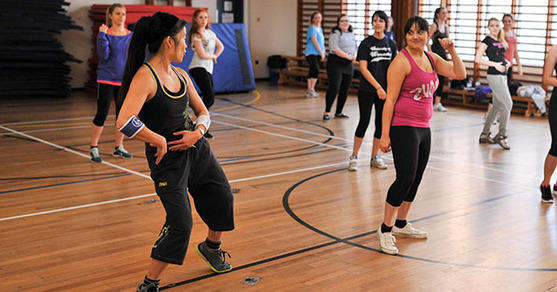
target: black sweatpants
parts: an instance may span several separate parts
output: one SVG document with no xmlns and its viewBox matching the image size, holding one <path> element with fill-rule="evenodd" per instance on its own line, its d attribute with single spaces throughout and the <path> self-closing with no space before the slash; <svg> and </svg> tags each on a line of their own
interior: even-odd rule
<svg viewBox="0 0 557 292">
<path fill-rule="evenodd" d="M 358 91 L 358 101 L 360 117 L 358 125 L 356 129 L 355 136 L 359 138 L 363 138 L 367 129 L 369 125 L 373 105 L 375 105 L 375 127 L 374 138 L 380 139 L 382 131 L 382 116 L 383 108 L 385 101 L 379 98 L 376 91 L 371 92 L 365 91 Z"/>
<path fill-rule="evenodd" d="M 93 121 L 93 124 L 100 127 L 104 126 L 104 122 L 105 122 L 110 108 L 111 100 L 114 99 L 116 106 L 116 119 L 121 108 L 117 105 L 116 101 L 120 87 L 120 86 L 106 84 L 104 83 L 98 83 L 97 96 L 97 111 Z"/>
<path fill-rule="evenodd" d="M 208 110 L 214 103 L 215 96 L 214 91 L 214 85 L 212 75 L 204 68 L 200 67 L 190 68 L 189 71 L 190 75 L 194 80 L 197 85 L 201 91 L 201 95 L 203 102 Z"/>
<path fill-rule="evenodd" d="M 326 94 L 326 103 L 325 112 L 330 112 L 334 100 L 338 94 L 337 104 L 335 114 L 339 114 L 342 113 L 345 103 L 347 99 L 348 91 L 352 82 L 353 70 L 353 66 L 351 61 L 345 59 L 332 54 L 330 54 L 327 61 L 328 87 Z"/>
<path fill-rule="evenodd" d="M 205 138 L 201 138 L 194 146 L 185 151 L 168 151 L 159 164 L 155 165 L 155 158 L 156 148 L 146 145 L 146 154 L 157 194 L 166 210 L 166 221 L 152 249 L 151 258 L 164 262 L 179 265 L 183 263 L 193 226 L 190 201 L 187 195 L 188 191 L 193 199 L 197 212 L 208 227 L 214 231 L 228 231 L 234 229 L 233 206 L 233 197 L 229 183 L 223 170 L 210 148 L 209 144 Z"/>
<path fill-rule="evenodd" d="M 308 78 L 318 78 L 318 74 L 319 74 L 321 56 L 317 55 L 308 55 L 307 54 L 306 59 L 309 64 L 309 67 Z"/>
<path fill-rule="evenodd" d="M 393 184 L 389 188 L 386 201 L 392 206 L 397 207 L 401 205 L 403 201 L 408 202 L 412 202 L 415 197 L 430 155 L 431 139 L 431 135 L 430 128 L 422 128 L 407 126 L 392 126 L 390 130 L 391 145 L 396 173 L 396 178 Z"/>
</svg>

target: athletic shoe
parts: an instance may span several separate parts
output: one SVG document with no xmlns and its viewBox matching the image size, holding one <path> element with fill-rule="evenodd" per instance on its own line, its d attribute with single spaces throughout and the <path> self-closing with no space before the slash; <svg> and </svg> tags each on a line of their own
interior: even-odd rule
<svg viewBox="0 0 557 292">
<path fill-rule="evenodd" d="M 91 160 L 95 162 L 102 162 L 102 157 L 101 159 L 100 154 L 98 148 L 99 147 L 94 147 L 90 149 L 90 152 Z"/>
<path fill-rule="evenodd" d="M 349 116 L 342 113 L 338 114 L 335 114 L 335 118 L 342 119 L 348 119 L 349 117 Z"/>
<path fill-rule="evenodd" d="M 159 292 L 159 287 L 157 284 L 153 283 L 149 284 L 141 283 L 137 289 L 137 292 Z"/>
<path fill-rule="evenodd" d="M 356 171 L 357 169 L 357 161 L 358 157 L 354 155 L 351 155 L 349 159 L 349 165 L 348 170 L 351 171 Z"/>
<path fill-rule="evenodd" d="M 441 104 L 443 103 L 439 103 L 435 105 L 433 106 L 435 107 L 433 107 L 435 111 L 443 112 L 447 112 L 447 108 L 446 108 Z"/>
<path fill-rule="evenodd" d="M 306 98 L 312 98 L 313 96 L 313 91 L 309 90 L 305 92 L 307 93 L 305 94 Z"/>
<path fill-rule="evenodd" d="M 490 133 L 482 133 L 479 138 L 479 143 L 482 144 L 493 144 L 495 143 L 493 139 L 490 137 Z"/>
<path fill-rule="evenodd" d="M 410 223 L 407 223 L 404 228 L 399 228 L 395 226 L 393 226 L 393 234 L 398 235 L 396 236 L 408 237 L 412 238 L 423 239 L 427 238 L 427 234 L 426 232 L 413 227 Z"/>
<path fill-rule="evenodd" d="M 134 156 L 128 152 L 123 146 L 124 145 L 121 145 L 116 148 L 115 149 L 113 153 L 113 157 L 126 158 L 131 158 Z"/>
<path fill-rule="evenodd" d="M 554 185 L 553 188 L 553 197 L 554 195 L 557 199 L 557 185 Z"/>
<path fill-rule="evenodd" d="M 323 120 L 330 120 L 331 119 L 329 114 L 324 114 L 323 116 Z"/>
<path fill-rule="evenodd" d="M 493 139 L 494 142 L 498 144 L 505 150 L 510 150 L 510 147 L 507 140 L 507 137 L 505 136 L 496 135 Z"/>
<path fill-rule="evenodd" d="M 552 195 L 550 186 L 546 186 L 540 185 L 541 197 L 542 204 L 543 203 L 553 204 L 553 197 Z M 554 192 L 555 190 L 555 185 L 554 187 Z"/>
<path fill-rule="evenodd" d="M 373 167 L 380 169 L 387 169 L 387 165 L 386 164 L 378 154 L 372 158 L 370 162 L 370 166 Z"/>
<path fill-rule="evenodd" d="M 205 241 L 200 243 L 196 246 L 196 250 L 200 257 L 206 262 L 207 262 L 212 270 L 217 273 L 222 273 L 230 271 L 232 267 L 226 260 L 226 254 L 230 257 L 229 253 L 220 249 L 212 249 L 207 246 Z"/>
<path fill-rule="evenodd" d="M 320 96 L 320 94 L 315 91 L 312 92 L 312 97 L 315 98 L 321 97 Z"/>
<path fill-rule="evenodd" d="M 377 232 L 379 239 L 381 250 L 385 253 L 389 254 L 394 255 L 398 254 L 398 249 L 395 244 L 396 243 L 396 239 L 392 234 L 391 232 L 386 233 L 382 233 L 381 231 L 381 227 L 378 228 Z"/>
</svg>

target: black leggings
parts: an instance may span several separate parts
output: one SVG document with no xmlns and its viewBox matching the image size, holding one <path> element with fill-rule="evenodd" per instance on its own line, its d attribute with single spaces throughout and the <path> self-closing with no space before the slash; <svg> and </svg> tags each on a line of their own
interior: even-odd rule
<svg viewBox="0 0 557 292">
<path fill-rule="evenodd" d="M 392 126 L 390 130 L 391 145 L 396 173 L 396 178 L 393 184 L 389 187 L 386 202 L 395 207 L 400 206 L 403 202 L 412 202 L 415 198 L 418 187 L 420 183 L 429 158 L 431 142 L 431 135 L 430 128 L 422 128 L 407 126 Z"/>
<path fill-rule="evenodd" d="M 181 265 L 185 257 L 193 224 L 190 201 L 188 197 L 188 191 L 192 198 L 197 212 L 206 225 L 213 231 L 228 231 L 234 229 L 233 206 L 233 196 L 229 183 L 223 170 L 210 148 L 209 144 L 205 138 L 202 138 L 195 144 L 196 148 L 190 148 L 185 151 L 168 151 L 159 164 L 155 164 L 155 159 L 156 148 L 146 145 L 146 154 L 157 194 L 161 200 L 166 212 L 166 221 L 151 251 L 151 258 L 168 263 Z"/>
<path fill-rule="evenodd" d="M 553 156 L 557 157 L 557 89 L 554 89 L 549 103 L 548 117 L 550 128 L 551 135 L 552 139 L 551 146 L 549 153 L 552 157 Z"/>
<path fill-rule="evenodd" d="M 385 101 L 379 98 L 376 91 L 371 92 L 363 91 L 358 91 L 358 101 L 360 117 L 358 125 L 356 129 L 355 136 L 359 138 L 363 138 L 367 129 L 369 125 L 373 105 L 375 105 L 375 127 L 374 138 L 380 139 L 382 130 L 382 116 L 383 108 Z"/>
<path fill-rule="evenodd" d="M 320 62 L 321 56 L 317 55 L 308 55 L 307 54 L 306 59 L 309 64 L 309 67 L 308 78 L 318 78 L 319 71 L 320 67 Z"/>
<path fill-rule="evenodd" d="M 117 105 L 116 101 L 120 87 L 120 86 L 111 85 L 102 83 L 98 83 L 97 96 L 97 112 L 94 118 L 93 124 L 99 127 L 103 127 L 107 117 L 109 111 L 112 97 L 115 101 L 116 107 L 116 119 L 121 108 Z"/>
<path fill-rule="evenodd" d="M 325 112 L 330 112 L 333 102 L 338 93 L 338 96 L 336 110 L 336 114 L 342 113 L 347 97 L 352 80 L 353 67 L 352 62 L 330 53 L 327 63 L 328 85 L 326 96 L 326 103 Z"/>
<path fill-rule="evenodd" d="M 203 102 L 208 110 L 214 103 L 215 96 L 214 93 L 214 85 L 212 75 L 208 72 L 207 72 L 205 68 L 200 67 L 190 68 L 189 71 L 190 75 L 194 80 L 197 85 L 201 91 L 201 95 Z"/>
</svg>

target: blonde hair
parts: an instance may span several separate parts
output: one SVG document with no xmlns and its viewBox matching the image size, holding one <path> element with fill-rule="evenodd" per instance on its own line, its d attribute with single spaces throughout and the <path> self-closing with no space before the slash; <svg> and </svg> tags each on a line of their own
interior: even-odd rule
<svg viewBox="0 0 557 292">
<path fill-rule="evenodd" d="M 106 15 L 106 24 L 108 27 L 112 27 L 112 21 L 111 16 L 115 9 L 116 8 L 120 8 L 125 11 L 126 11 L 125 6 L 119 3 L 114 3 L 107 8 Z"/>
<path fill-rule="evenodd" d="M 503 29 L 500 29 L 497 35 L 497 41 L 503 44 L 505 48 L 508 48 L 508 45 L 506 41 L 505 41 Z M 494 17 L 491 17 L 488 22 L 488 27 L 492 21 L 495 21 L 500 22 L 500 20 Z"/>
</svg>

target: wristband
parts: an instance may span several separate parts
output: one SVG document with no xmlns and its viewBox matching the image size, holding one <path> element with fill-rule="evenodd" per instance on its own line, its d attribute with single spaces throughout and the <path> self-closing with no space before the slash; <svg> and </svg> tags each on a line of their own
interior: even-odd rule
<svg viewBox="0 0 557 292">
<path fill-rule="evenodd" d="M 204 128 L 198 127 L 195 129 L 198 130 L 201 132 L 202 136 L 204 136 L 205 132 L 203 129 Z"/>
<path fill-rule="evenodd" d="M 119 129 L 119 131 L 123 133 L 125 135 L 130 138 L 132 138 L 146 126 L 134 115 L 132 115 L 124 125 L 124 126 Z"/>
<path fill-rule="evenodd" d="M 210 117 L 207 115 L 201 115 L 197 117 L 196 122 L 196 126 L 202 125 L 204 126 L 206 131 L 208 131 L 211 123 Z"/>
</svg>

